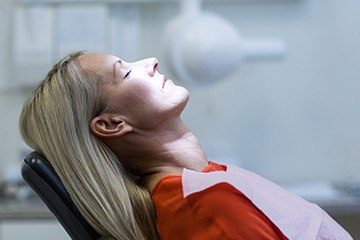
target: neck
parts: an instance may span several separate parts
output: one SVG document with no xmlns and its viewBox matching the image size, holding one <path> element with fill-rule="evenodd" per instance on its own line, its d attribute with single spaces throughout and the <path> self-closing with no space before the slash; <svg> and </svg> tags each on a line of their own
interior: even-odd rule
<svg viewBox="0 0 360 240">
<path fill-rule="evenodd" d="M 153 134 L 148 132 L 145 134 L 140 134 L 129 141 L 129 145 L 125 147 L 123 146 L 115 152 L 121 160 L 124 160 L 125 162 L 136 175 L 140 176 L 150 191 L 162 177 L 173 175 L 181 175 L 184 168 L 200 171 L 204 169 L 208 164 L 205 154 L 197 138 L 188 130 L 184 124 L 181 124 L 169 131 L 157 131 Z M 127 148 L 127 152 L 123 150 Z"/>
</svg>

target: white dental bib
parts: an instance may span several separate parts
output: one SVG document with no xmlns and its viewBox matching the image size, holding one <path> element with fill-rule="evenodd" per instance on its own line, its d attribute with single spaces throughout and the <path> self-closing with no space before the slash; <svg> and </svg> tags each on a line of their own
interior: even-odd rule
<svg viewBox="0 0 360 240">
<path fill-rule="evenodd" d="M 223 171 L 207 172 L 207 173 L 184 169 L 182 177 L 183 194 L 185 198 L 194 193 L 202 191 L 219 183 L 227 183 L 239 190 L 259 209 L 291 240 L 350 240 L 353 238 L 323 210 L 318 206 L 303 199 L 289 192 L 277 185 L 251 172 L 235 166 L 227 165 L 227 170 Z"/>
</svg>

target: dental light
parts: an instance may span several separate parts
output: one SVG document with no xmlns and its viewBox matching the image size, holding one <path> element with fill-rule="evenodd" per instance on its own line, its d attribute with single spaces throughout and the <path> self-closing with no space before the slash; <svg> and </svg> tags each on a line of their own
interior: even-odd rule
<svg viewBox="0 0 360 240">
<path fill-rule="evenodd" d="M 180 14 L 168 23 L 165 34 L 165 57 L 170 69 L 178 79 L 184 82 L 200 84 L 204 85 L 213 83 L 224 78 L 233 72 L 243 60 L 251 59 L 276 58 L 283 56 L 286 51 L 286 45 L 284 41 L 280 39 L 266 39 L 250 40 L 244 39 L 236 28 L 229 22 L 214 13 L 201 11 L 201 0 L 183 0 L 180 4 Z"/>
</svg>

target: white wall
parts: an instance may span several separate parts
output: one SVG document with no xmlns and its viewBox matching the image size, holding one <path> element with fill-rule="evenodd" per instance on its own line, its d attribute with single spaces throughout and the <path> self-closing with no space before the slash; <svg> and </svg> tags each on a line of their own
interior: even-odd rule
<svg viewBox="0 0 360 240">
<path fill-rule="evenodd" d="M 247 4 L 233 11 L 238 17 L 231 18 L 247 36 L 270 35 L 283 36 L 289 44 L 289 52 L 285 63 L 272 63 L 250 64 L 238 70 L 238 74 L 222 86 L 209 90 L 209 98 L 218 102 L 213 110 L 215 117 L 212 122 L 221 122 L 227 125 L 221 132 L 219 139 L 226 139 L 235 155 L 242 158 L 245 166 L 270 178 L 278 180 L 290 179 L 294 180 L 306 178 L 313 179 L 332 179 L 360 178 L 359 143 L 360 129 L 358 125 L 360 116 L 359 101 L 360 73 L 357 67 L 358 63 L 360 32 L 355 30 L 360 27 L 359 11 L 360 5 L 358 1 L 329 1 L 313 0 L 311 1 L 292 1 L 263 4 Z M 229 17 L 233 15 L 230 8 L 227 13 Z M 216 137 L 210 142 L 216 146 Z M 203 129 L 201 134 L 205 134 L 207 130 Z M 221 120 L 230 113 L 226 120 Z"/>
<path fill-rule="evenodd" d="M 281 37 L 287 41 L 289 48 L 288 56 L 282 61 L 264 61 L 245 63 L 230 77 L 215 85 L 205 88 L 188 87 L 191 93 L 191 99 L 183 117 L 190 127 L 201 140 L 210 158 L 233 161 L 276 181 L 314 180 L 319 179 L 336 180 L 359 179 L 360 161 L 360 109 L 357 104 L 360 100 L 360 71 L 358 70 L 360 50 L 360 2 L 356 0 L 339 1 L 335 0 L 291 0 L 257 1 L 207 1 L 204 8 L 218 13 L 236 25 L 245 37 Z M 163 61 L 162 43 L 165 24 L 177 13 L 176 3 L 145 3 L 137 10 L 132 8 L 132 14 L 125 15 L 127 6 L 111 9 L 112 22 L 105 26 L 118 28 L 115 39 L 111 39 L 111 49 L 105 44 L 95 47 L 109 51 L 114 48 L 113 53 L 130 60 L 140 57 L 157 56 L 160 62 L 160 71 L 168 72 Z M 21 145 L 16 128 L 18 115 L 25 93 L 8 94 L 3 91 L 0 96 L 0 109 L 4 117 L 0 118 L 0 150 L 7 158 L 0 161 L 3 168 L 5 162 L 18 160 Z M 116 19 L 124 20 L 128 19 L 127 25 L 116 25 Z M 136 37 L 136 45 L 129 44 L 131 37 Z M 57 47 L 58 51 L 65 52 L 71 48 Z M 82 46 L 76 44 L 70 47 L 83 50 Z M 131 46 L 119 47 L 125 41 Z"/>
<path fill-rule="evenodd" d="M 20 162 L 19 158 L 21 157 L 20 152 L 21 145 L 20 138 L 18 131 L 18 121 L 20 109 L 24 98 L 22 94 L 4 88 L 9 79 L 10 72 L 9 71 L 11 50 L 10 52 L 11 44 L 10 38 L 11 26 L 11 15 L 12 13 L 10 5 L 10 1 L 2 0 L 0 3 L 0 90 L 0 110 L 1 114 L 0 121 L 0 150 L 1 154 L 0 163 L 0 180 L 4 174 L 4 168 L 8 169 L 20 166 Z"/>
</svg>

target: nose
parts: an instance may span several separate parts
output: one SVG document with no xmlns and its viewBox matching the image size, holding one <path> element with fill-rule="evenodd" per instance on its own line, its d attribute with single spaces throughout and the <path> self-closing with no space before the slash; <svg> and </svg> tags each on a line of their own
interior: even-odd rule
<svg viewBox="0 0 360 240">
<path fill-rule="evenodd" d="M 144 62 L 144 66 L 146 70 L 146 71 L 149 75 L 149 76 L 153 77 L 154 76 L 156 71 L 157 71 L 158 65 L 158 60 L 156 58 L 152 57 L 153 58 L 148 58 L 143 60 Z"/>
</svg>

